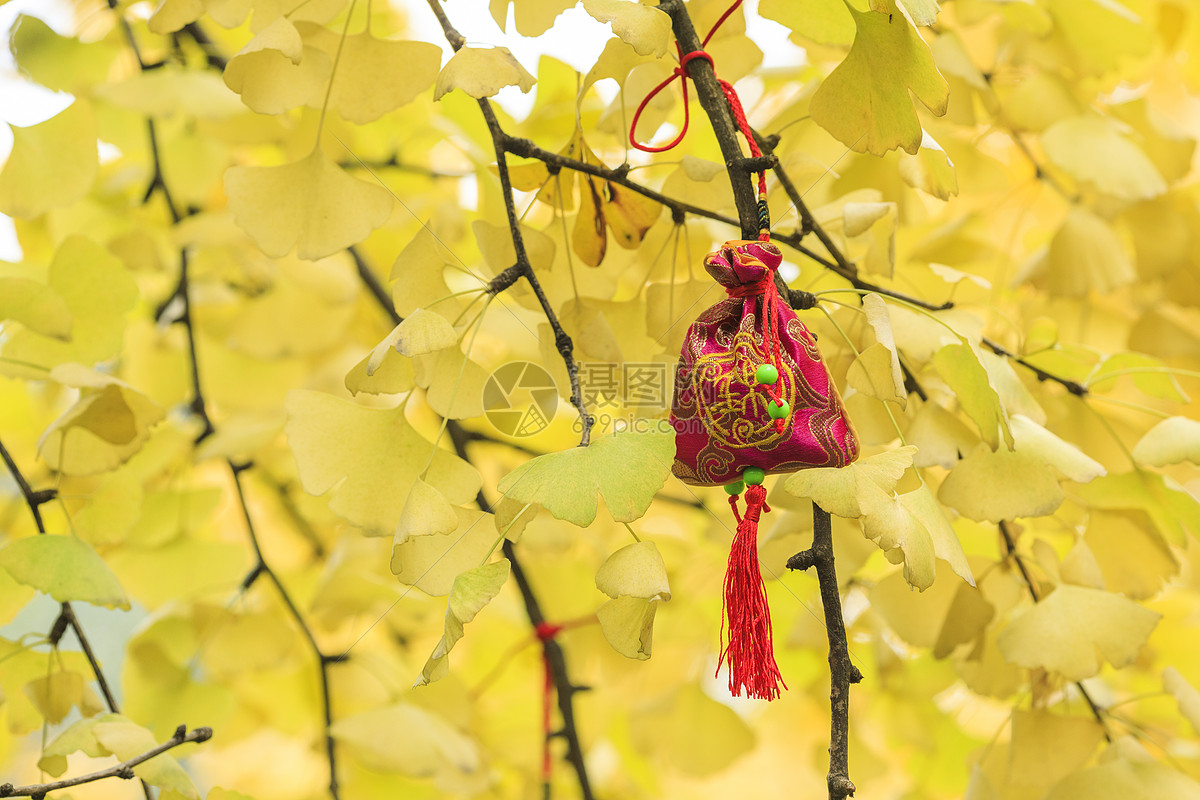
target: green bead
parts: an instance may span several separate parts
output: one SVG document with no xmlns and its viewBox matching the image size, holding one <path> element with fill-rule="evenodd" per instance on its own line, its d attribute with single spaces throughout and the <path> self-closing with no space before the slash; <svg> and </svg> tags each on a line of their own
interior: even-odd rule
<svg viewBox="0 0 1200 800">
<path fill-rule="evenodd" d="M 757 368 L 755 376 L 758 384 L 773 385 L 777 382 L 779 376 L 777 368 L 770 364 L 763 364 Z"/>
<path fill-rule="evenodd" d="M 783 419 L 787 417 L 790 412 L 790 405 L 785 401 L 781 401 L 777 402 L 773 400 L 767 404 L 768 415 L 773 419 Z"/>
<path fill-rule="evenodd" d="M 739 480 L 730 483 L 724 486 L 724 490 L 728 495 L 733 496 L 740 494 L 744 488 L 743 482 Z"/>
<path fill-rule="evenodd" d="M 762 468 L 756 467 L 749 467 L 743 470 L 742 476 L 745 483 L 749 485 L 761 485 L 765 478 L 765 472 Z"/>
</svg>

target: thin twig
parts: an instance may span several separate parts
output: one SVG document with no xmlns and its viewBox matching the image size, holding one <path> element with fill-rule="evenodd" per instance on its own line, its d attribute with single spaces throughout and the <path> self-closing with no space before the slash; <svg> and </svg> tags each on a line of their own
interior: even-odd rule
<svg viewBox="0 0 1200 800">
<path fill-rule="evenodd" d="M 1049 381 L 1057 383 L 1064 387 L 1070 393 L 1082 398 L 1089 394 L 1088 388 L 1077 382 L 1046 371 L 1032 364 L 1023 358 L 1011 352 L 996 342 L 984 336 L 980 342 L 993 352 L 1031 370 L 1039 381 Z"/>
<path fill-rule="evenodd" d="M 540 283 L 528 258 L 517 212 L 506 159 L 507 136 L 503 130 L 487 98 L 479 98 L 477 102 L 486 122 L 493 144 L 497 161 L 497 168 L 517 264 L 522 276 L 528 282 L 539 302 L 555 336 L 555 346 L 564 362 L 571 387 L 571 402 L 578 412 L 581 424 L 580 447 L 589 445 L 593 418 L 588 414 L 578 375 L 579 367 L 574 358 L 572 341 L 563 328 Z M 428 4 L 443 30 L 445 37 L 456 52 L 462 47 L 466 40 L 453 26 L 442 7 L 440 0 L 428 0 Z"/>
<path fill-rule="evenodd" d="M 99 666 L 99 662 L 69 602 L 63 602 L 61 605 L 59 619 L 73 631 L 84 655 L 91 666 L 98 685 L 107 706 L 113 713 L 119 713 L 117 702 L 108 682 Z M 54 629 L 60 624 L 56 621 Z"/>
<path fill-rule="evenodd" d="M 998 528 L 1004 544 L 1006 557 L 1012 560 L 1016 565 L 1031 597 L 1035 604 L 1041 601 L 1040 595 L 1023 559 L 1017 551 L 1016 546 L 1016 538 L 1011 530 L 1007 521 L 999 521 Z M 1101 727 L 1106 741 L 1110 743 L 1114 740 L 1103 709 L 1100 707 L 1080 681 L 1074 681 L 1075 685 L 1089 707 L 1091 712 Z"/>
<path fill-rule="evenodd" d="M 265 576 L 271 581 L 293 620 L 304 636 L 316 658 L 319 668 L 327 761 L 329 765 L 329 791 L 334 800 L 339 799 L 339 787 L 337 779 L 335 742 L 332 732 L 333 718 L 329 674 L 330 665 L 343 662 L 349 657 L 345 654 L 331 655 L 323 651 L 295 602 L 277 574 L 265 559 L 247 502 L 240 474 L 249 467 L 228 461 L 227 463 L 235 485 L 247 532 L 257 562 L 242 584 L 243 589 L 249 589 L 260 577 Z"/>
<path fill-rule="evenodd" d="M 587 688 L 575 684 L 570 680 L 565 653 L 561 645 L 553 637 L 539 638 L 554 686 L 563 728 L 550 735 L 559 736 L 567 742 L 566 759 L 574 770 L 583 800 L 594 800 L 575 717 L 574 694 Z M 511 542 L 506 538 L 502 545 L 502 551 L 510 563 L 511 573 L 520 591 L 531 626 L 536 630 L 546 620 L 543 611 Z M 471 436 L 455 422 L 446 427 L 456 454 L 465 461 L 470 461 L 466 446 Z M 476 496 L 477 506 L 484 512 L 492 510 L 481 491 Z M 544 795 L 549 793 L 549 784 L 544 787 Z"/>
<path fill-rule="evenodd" d="M 373 172 L 379 170 L 390 169 L 433 179 L 455 179 L 467 177 L 474 173 L 452 173 L 440 172 L 424 165 L 410 163 L 399 160 L 398 155 L 394 154 L 385 160 L 373 160 L 358 159 L 339 162 L 339 166 L 346 170 L 355 169 L 366 169 Z"/>
<path fill-rule="evenodd" d="M 133 779 L 135 767 L 169 750 L 186 743 L 198 743 L 206 741 L 212 737 L 212 729 L 207 727 L 200 727 L 187 732 L 185 726 L 180 726 L 169 740 L 139 755 L 106 769 L 73 778 L 65 779 L 47 783 L 15 787 L 10 783 L 0 784 L 0 797 L 22 797 L 26 796 L 40 800 L 50 792 L 113 777 Z"/>
<path fill-rule="evenodd" d="M 60 609 L 60 613 L 53 624 L 48 638 L 53 646 L 57 645 L 68 626 L 74 632 L 108 708 L 113 713 L 120 713 L 118 704 L 88 639 L 69 602 L 62 602 Z M 31 486 L 4 445 L 0 441 L 0 456 L 21 491 L 24 500 L 35 522 L 39 535 L 46 535 L 46 530 L 40 511 L 40 506 L 57 496 L 56 490 L 34 491 Z M 142 788 L 146 800 L 151 800 L 151 793 L 148 785 L 142 780 Z"/>
<path fill-rule="evenodd" d="M 209 66 L 222 72 L 228 64 L 228 59 L 221 53 L 212 40 L 198 23 L 194 21 L 184 26 L 180 32 L 190 37 L 204 53 Z"/>
<path fill-rule="evenodd" d="M 357 248 L 353 245 L 345 248 L 355 263 L 356 269 L 360 279 L 377 302 L 389 317 L 394 325 L 398 325 L 403 321 L 403 317 L 397 313 L 395 306 L 387 290 Z"/>
</svg>

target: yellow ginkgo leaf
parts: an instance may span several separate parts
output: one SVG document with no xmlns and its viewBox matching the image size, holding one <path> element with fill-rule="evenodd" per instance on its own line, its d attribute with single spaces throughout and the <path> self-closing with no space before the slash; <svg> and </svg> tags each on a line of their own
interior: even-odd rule
<svg viewBox="0 0 1200 800">
<path fill-rule="evenodd" d="M 210 71 L 191 71 L 168 62 L 159 68 L 138 73 L 119 82 L 99 84 L 91 91 L 95 97 L 122 108 L 142 114 L 163 117 L 184 116 L 190 118 L 220 120 L 245 113 L 245 107 L 229 90 L 219 75 Z"/>
<path fill-rule="evenodd" d="M 1011 764 L 1006 785 L 1010 797 L 1043 797 L 1048 789 L 1060 780 L 1085 765 L 1104 738 L 1105 729 L 1092 716 L 1075 716 L 1036 710 L 1014 710 L 1012 721 L 1011 748 Z"/>
<path fill-rule="evenodd" d="M 629 658 L 643 661 L 649 659 L 652 652 L 653 624 L 659 601 L 628 595 L 624 595 L 607 601 L 597 609 L 596 615 L 604 637 L 617 652 Z"/>
<path fill-rule="evenodd" d="M 1064 495 L 1054 473 L 1044 461 L 1024 450 L 1012 451 L 1002 447 L 994 452 L 982 444 L 953 467 L 939 489 L 937 498 L 970 519 L 993 522 L 1050 514 L 1063 502 Z"/>
<path fill-rule="evenodd" d="M 1082 549 L 1080 562 L 1087 562 L 1086 553 L 1091 555 L 1091 564 L 1081 563 L 1082 573 L 1091 581 L 1072 581 L 1119 593 L 1134 600 L 1149 599 L 1160 593 L 1164 585 L 1180 571 L 1180 564 L 1174 552 L 1145 515 L 1136 513 L 1106 513 L 1094 510 L 1089 514 L 1086 534 L 1073 550 Z"/>
<path fill-rule="evenodd" d="M 392 296 L 397 313 L 407 317 L 414 311 L 449 293 L 443 276 L 444 268 L 453 265 L 461 265 L 452 252 L 440 242 L 427 225 L 422 225 L 413 238 L 405 245 L 396 258 L 390 272 L 390 280 L 395 281 Z"/>
<path fill-rule="evenodd" d="M 15 217 L 28 218 L 38 217 L 51 209 L 71 204 L 82 197 L 91 187 L 98 171 L 98 150 L 95 120 L 89 105 L 84 100 L 76 100 L 71 106 L 48 120 L 29 127 L 13 128 L 13 147 L 0 174 L 0 213 Z"/>
<path fill-rule="evenodd" d="M 304 490 L 317 496 L 331 491 L 330 510 L 373 535 L 392 535 L 397 527 L 406 497 L 427 462 L 431 464 L 424 479 L 441 491 L 452 504 L 472 502 L 480 487 L 480 478 L 475 469 L 446 450 L 435 449 L 406 420 L 403 406 L 393 409 L 369 409 L 332 396 L 310 391 L 289 392 L 285 406 L 289 416 L 285 428 Z"/>
<path fill-rule="evenodd" d="M 928 47 L 916 30 L 904 16 L 850 9 L 857 31 L 849 54 L 820 85 L 812 100 L 810 110 L 813 119 L 841 142 L 854 150 L 880 155 L 899 146 L 911 154 L 917 153 L 924 133 L 909 96 L 910 91 L 936 115 L 945 114 L 948 102 L 948 85 L 936 68 Z"/>
<path fill-rule="evenodd" d="M 1170 666 L 1164 670 L 1162 679 L 1164 690 L 1174 696 L 1184 717 L 1189 721 L 1195 731 L 1200 732 L 1200 692 L 1186 680 L 1176 667 Z"/>
<path fill-rule="evenodd" d="M 1179 383 L 1174 374 L 1167 370 L 1162 360 L 1142 353 L 1134 352 L 1120 352 L 1108 356 L 1086 376 L 1079 376 L 1086 379 L 1088 390 L 1100 392 L 1110 392 L 1120 381 L 1129 380 L 1140 391 L 1150 396 L 1178 403 L 1189 403 L 1190 399 Z"/>
<path fill-rule="evenodd" d="M 896 354 L 877 341 L 864 349 L 850 366 L 847 375 L 847 383 L 855 390 L 882 400 L 896 402 L 903 408 L 906 403 L 907 395 Z"/>
<path fill-rule="evenodd" d="M 674 437 L 670 430 L 652 429 L 645 432 L 622 432 L 595 438 L 587 448 L 577 447 L 536 457 L 524 463 L 499 481 L 498 490 L 507 497 L 521 503 L 536 503 L 558 518 L 586 528 L 594 521 L 598 512 L 598 501 L 602 496 L 613 519 L 620 522 L 631 522 L 644 514 L 669 473 L 674 449 Z"/>
<path fill-rule="evenodd" d="M 10 277 L 0 279 L 0 320 L 14 320 L 21 323 L 34 332 L 62 340 L 70 340 L 73 322 L 70 308 L 64 299 L 49 286 L 26 278 Z"/>
<path fill-rule="evenodd" d="M 646 233 L 661 216 L 663 206 L 658 202 L 613 182 L 607 182 L 606 187 L 607 199 L 604 205 L 604 214 L 617 245 L 625 249 L 636 249 L 641 243 Z"/>
<path fill-rule="evenodd" d="M 825 510 L 842 517 L 855 518 L 868 514 L 892 498 L 897 484 L 903 474 L 912 464 L 917 447 L 906 446 L 858 460 L 844 468 L 821 468 L 802 470 L 787 478 L 784 484 L 785 491 L 797 497 L 808 498 Z"/>
<path fill-rule="evenodd" d="M 1050 670 L 1076 682 L 1092 676 L 1100 670 L 1102 658 L 1118 668 L 1132 663 L 1162 615 L 1123 597 L 1100 590 L 1063 584 L 1046 598 L 1018 616 L 998 636 L 998 644 L 1006 660 L 1024 667 Z"/>
<path fill-rule="evenodd" d="M 526 0 L 489 0 L 489 11 L 501 30 L 507 29 L 509 8 L 512 7 L 515 27 L 518 33 L 526 37 L 537 37 L 546 32 L 561 13 L 577 5 L 577 0 L 537 0 L 533 2 Z"/>
<path fill-rule="evenodd" d="M 894 7 L 901 11 L 907 19 L 915 25 L 922 26 L 930 26 L 934 24 L 940 7 L 937 0 L 895 0 L 896 4 Z M 871 0 L 872 5 L 878 3 L 882 6 L 879 10 L 887 10 L 890 14 L 892 10 L 892 0 Z"/>
<path fill-rule="evenodd" d="M 941 200 L 946 200 L 959 193 L 959 188 L 955 166 L 947 154 L 928 132 L 923 131 L 920 149 L 916 154 L 902 154 L 897 164 L 899 174 L 908 185 L 921 190 Z"/>
<path fill-rule="evenodd" d="M 1200 783 L 1181 771 L 1144 757 L 1135 760 L 1121 757 L 1073 773 L 1059 782 L 1044 796 L 1045 800 L 1157 800 L 1168 797 L 1174 800 L 1200 800 Z"/>
<path fill-rule="evenodd" d="M 395 542 L 402 542 L 412 536 L 425 536 L 439 534 L 447 534 L 453 531 L 457 525 L 457 517 L 454 507 L 447 501 L 442 493 L 421 479 L 417 479 L 413 484 L 404 505 L 395 533 Z"/>
<path fill-rule="evenodd" d="M 623 596 L 631 596 L 646 599 L 671 599 L 665 564 L 655 544 L 646 540 L 622 547 L 608 557 L 597 572 L 595 580 L 598 589 L 614 599 Z"/>
<path fill-rule="evenodd" d="M 671 41 L 671 19 L 669 15 L 657 8 L 629 0 L 584 0 L 584 7 L 588 14 L 602 23 L 611 23 L 613 33 L 634 48 L 639 55 L 661 57 L 665 54 Z"/>
<path fill-rule="evenodd" d="M 1055 29 L 1070 45 L 1088 72 L 1101 73 L 1114 69 L 1124 60 L 1146 53 L 1154 46 L 1154 27 L 1151 21 L 1132 11 L 1128 5 L 1117 0 L 1056 0 L 1045 7 L 1055 23 Z"/>
<path fill-rule="evenodd" d="M 453 419 L 465 419 L 482 415 L 484 389 L 489 374 L 480 364 L 464 355 L 458 347 L 448 347 L 433 353 L 415 358 L 415 383 L 427 390 L 426 401 L 435 412 L 442 416 Z"/>
<path fill-rule="evenodd" d="M 61 36 L 42 20 L 34 16 L 22 14 L 14 22 L 10 39 L 10 46 L 18 70 L 46 88 L 56 91 L 78 92 L 83 87 L 90 86 L 106 78 L 110 67 L 120 51 L 111 41 L 85 42 L 73 37 Z"/>
<path fill-rule="evenodd" d="M 602 263 L 607 247 L 607 223 L 602 210 L 603 200 L 599 190 L 600 182 L 584 175 L 580 181 L 581 188 L 579 210 L 572 231 L 572 249 L 586 265 L 594 267 Z"/>
<path fill-rule="evenodd" d="M 494 97 L 503 87 L 514 85 L 519 86 L 522 92 L 528 92 L 536 82 L 535 78 L 523 68 L 509 50 L 503 47 L 481 48 L 467 46 L 460 49 L 441 70 L 436 82 L 434 99 L 438 100 L 455 88 L 474 98 Z"/>
<path fill-rule="evenodd" d="M 69 475 L 88 475 L 112 469 L 127 460 L 137 451 L 150 435 L 150 428 L 165 416 L 163 410 L 142 394 L 114 381 L 97 391 L 86 393 L 45 431 L 39 443 L 39 453 L 50 467 Z"/>
<path fill-rule="evenodd" d="M 443 596 L 450 593 L 457 576 L 479 565 L 497 543 L 499 537 L 492 515 L 474 508 L 453 507 L 457 525 L 449 532 L 409 536 L 401 540 L 399 529 L 394 540 L 390 564 L 391 569 L 401 583 L 413 586 L 432 596 Z"/>
<path fill-rule="evenodd" d="M 1137 274 L 1126 252 L 1125 247 L 1112 228 L 1104 219 L 1079 205 L 1073 205 L 1052 240 L 1044 258 L 1046 288 L 1053 294 L 1068 297 L 1084 297 L 1091 291 L 1106 293 L 1137 280 Z"/>
<path fill-rule="evenodd" d="M 688 681 L 673 691 L 649 701 L 630 714 L 630 724 L 633 742 L 638 752 L 649 754 L 691 778 L 704 778 L 722 771 L 754 749 L 756 742 L 755 731 L 746 720 L 729 706 L 714 699 L 699 685 Z M 720 730 L 721 736 L 711 735 Z"/>
<path fill-rule="evenodd" d="M 1168 189 L 1166 183 L 1152 162 L 1138 146 L 1115 130 L 1112 124 L 1096 116 L 1082 116 L 1061 120 L 1042 133 L 1041 140 L 1043 148 L 1050 161 L 1081 183 L 1089 184 L 1100 192 L 1125 200 L 1146 200 L 1162 194 Z"/>
<path fill-rule="evenodd" d="M 353 396 L 360 393 L 373 394 L 396 394 L 409 391 L 415 386 L 415 367 L 412 359 L 401 355 L 393 348 L 386 348 L 380 361 L 373 371 L 367 371 L 373 354 L 369 353 L 345 375 L 344 384 Z"/>
<path fill-rule="evenodd" d="M 329 732 L 356 759 L 373 771 L 385 773 L 398 773 L 415 777 L 469 775 L 483 769 L 483 758 L 478 744 L 440 714 L 409 703 L 399 703 L 336 719 Z"/>
<path fill-rule="evenodd" d="M 159 744 L 152 732 L 129 720 L 121 719 L 99 722 L 92 729 L 97 741 L 120 760 L 127 760 L 139 756 Z M 199 800 L 199 794 L 187 773 L 171 754 L 163 753 L 134 767 L 134 774 L 146 782 L 189 800 Z"/>
<path fill-rule="evenodd" d="M 79 601 L 110 608 L 130 609 L 129 600 L 119 580 L 107 563 L 88 545 L 74 536 L 46 534 L 10 540 L 0 546 L 0 567 L 8 572 L 17 582 L 34 588 L 61 602 Z"/>
<path fill-rule="evenodd" d="M 1067 479 L 1081 483 L 1086 483 L 1106 474 L 1106 470 L 1100 463 L 1089 457 L 1078 448 L 1060 438 L 1024 415 L 1014 414 L 1009 421 L 1015 444 L 1016 450 L 1036 457 L 1053 467 Z"/>
<path fill-rule="evenodd" d="M 393 329 L 369 354 L 366 367 L 366 375 L 371 378 L 382 365 L 388 353 L 393 350 L 403 356 L 410 357 L 431 353 L 452 346 L 457 343 L 459 337 L 451 324 L 442 316 L 426 309 L 416 309 Z"/>
<path fill-rule="evenodd" d="M 149 30 L 154 33 L 162 35 L 169 34 L 177 31 L 200 18 L 205 13 L 205 5 L 204 0 L 160 0 L 153 13 L 147 23 Z"/>
<path fill-rule="evenodd" d="M 442 53 L 441 48 L 429 42 L 384 40 L 365 33 L 342 37 L 325 26 L 302 22 L 297 25 L 305 42 L 323 51 L 330 59 L 338 58 L 338 65 L 329 94 L 329 108 L 351 122 L 365 124 L 409 103 L 430 87 L 438 76 Z M 313 99 L 312 104 L 319 104 L 324 96 Z M 380 80 L 380 76 L 388 76 L 386 80 Z"/>
<path fill-rule="evenodd" d="M 1183 462 L 1200 463 L 1200 421 L 1178 416 L 1163 420 L 1150 429 L 1137 444 L 1133 451 L 1133 458 L 1140 463 L 1155 466 L 1162 466 Z"/>
<path fill-rule="evenodd" d="M 106 713 L 89 718 L 81 719 L 68 727 L 43 748 L 38 764 L 39 768 L 55 777 L 60 777 L 67 769 L 67 755 L 77 752 L 82 752 L 87 755 L 96 758 L 109 755 L 109 751 L 96 741 L 93 730 L 94 726 L 100 722 L 124 719 L 117 714 Z"/>
<path fill-rule="evenodd" d="M 313 260 L 322 258 L 361 241 L 386 222 L 391 212 L 392 198 L 385 188 L 351 177 L 317 149 L 302 160 L 279 166 L 235 166 L 225 172 L 225 189 L 234 219 L 255 241 L 263 252 L 274 257 L 284 257 L 295 247 L 299 258 Z"/>
<path fill-rule="evenodd" d="M 24 686 L 24 692 L 49 724 L 58 724 L 77 706 L 82 708 L 85 687 L 82 675 L 76 672 L 56 671 L 43 677 L 35 679 Z"/>
<path fill-rule="evenodd" d="M 240 95 L 248 107 L 262 114 L 278 114 L 307 103 L 322 100 L 333 62 L 325 52 L 315 47 L 306 47 L 295 25 L 282 15 L 251 39 L 227 64 L 223 79 L 229 88 Z"/>
<path fill-rule="evenodd" d="M 855 34 L 854 21 L 844 3 L 829 3 L 822 0 L 760 0 L 759 15 L 780 23 L 793 32 L 792 39 L 809 40 L 820 44 L 837 46 L 851 44 Z"/>
</svg>

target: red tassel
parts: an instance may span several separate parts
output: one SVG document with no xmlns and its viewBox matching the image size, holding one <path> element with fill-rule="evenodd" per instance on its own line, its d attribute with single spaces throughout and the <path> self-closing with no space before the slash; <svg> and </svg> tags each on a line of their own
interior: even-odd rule
<svg viewBox="0 0 1200 800">
<path fill-rule="evenodd" d="M 780 697 L 780 686 L 787 689 L 774 658 L 771 621 L 764 582 L 761 575 L 757 552 L 757 529 L 761 513 L 770 510 L 766 503 L 766 489 L 761 485 L 746 486 L 746 512 L 739 522 L 737 533 L 730 551 L 724 585 L 724 600 L 722 630 L 722 649 L 718 665 L 718 673 L 723 662 L 729 666 L 729 690 L 733 696 L 741 695 L 743 687 L 750 698 L 772 700 Z"/>
</svg>

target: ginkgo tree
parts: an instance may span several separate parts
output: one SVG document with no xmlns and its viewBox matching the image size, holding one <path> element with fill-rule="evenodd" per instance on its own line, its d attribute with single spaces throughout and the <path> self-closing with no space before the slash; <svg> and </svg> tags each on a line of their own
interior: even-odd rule
<svg viewBox="0 0 1200 800">
<path fill-rule="evenodd" d="M 582 0 L 603 50 L 584 72 L 548 56 L 529 64 L 498 43 L 465 39 L 457 25 L 479 11 L 458 0 L 390 4 L 376 0 L 73 0 L 69 30 L 22 14 L 9 41 L 21 77 L 65 97 L 65 110 L 20 128 L 0 172 L 0 212 L 12 219 L 23 258 L 0 266 L 0 654 L 2 795 L 230 798 L 802 796 L 1077 800 L 1200 797 L 1200 656 L 1197 623 L 1200 470 L 1200 209 L 1195 184 L 1200 7 L 1181 0 L 762 0 L 751 8 L 724 0 Z M 672 370 L 691 320 L 723 297 L 701 263 L 721 243 L 758 234 L 752 173 L 764 169 L 785 297 L 815 335 L 862 444 L 858 462 L 771 478 L 759 546 L 786 693 L 773 703 L 731 698 L 718 671 L 722 579 L 733 531 L 724 492 L 673 479 Z M 495 28 L 544 44 L 562 36 L 566 0 L 491 0 Z M 783 67 L 746 34 L 750 16 L 783 26 L 797 56 Z M 738 96 L 759 156 L 748 150 L 731 97 Z"/>
</svg>

